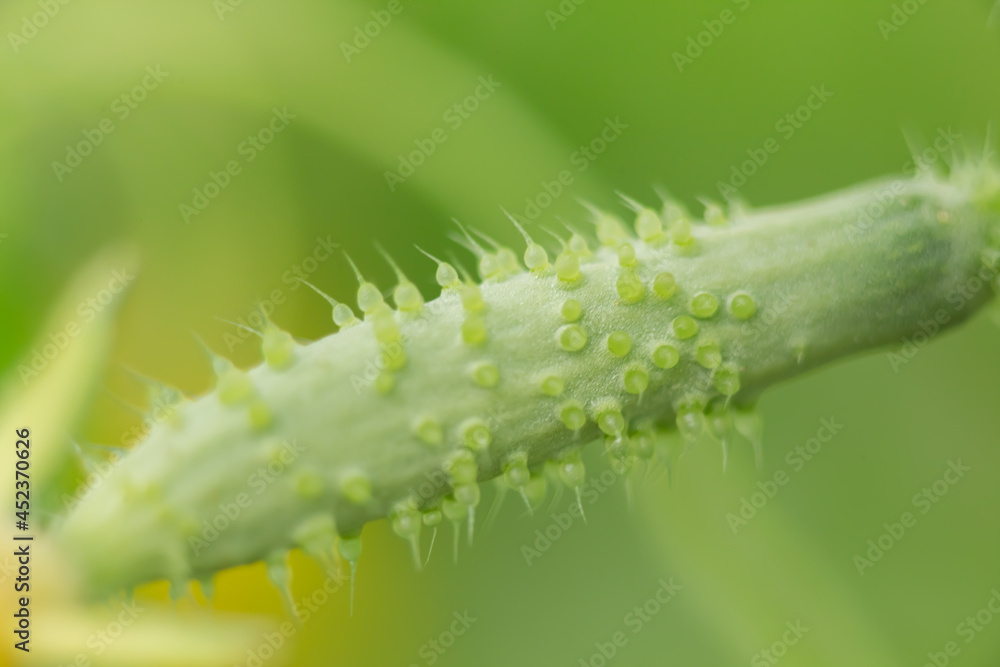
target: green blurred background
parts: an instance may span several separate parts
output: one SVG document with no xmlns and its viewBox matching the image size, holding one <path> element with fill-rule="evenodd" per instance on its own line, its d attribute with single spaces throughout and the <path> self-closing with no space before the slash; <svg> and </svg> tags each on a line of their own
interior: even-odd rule
<svg viewBox="0 0 1000 667">
<path fill-rule="evenodd" d="M 77 435 L 84 441 L 117 444 L 139 418 L 118 399 L 142 404 L 142 386 L 122 369 L 129 367 L 198 395 L 210 385 L 209 367 L 191 331 L 244 366 L 260 359 L 254 342 L 231 343 L 237 329 L 216 319 L 248 318 L 256 300 L 280 297 L 272 318 L 295 335 L 311 340 L 332 331 L 328 307 L 290 278 L 295 269 L 342 301 L 354 294 L 353 274 L 339 253 L 314 262 L 319 237 L 349 251 L 366 276 L 389 288 L 394 276 L 373 245 L 380 242 L 430 297 L 434 267 L 412 245 L 440 255 L 465 252 L 448 240 L 456 217 L 507 243 L 520 243 L 500 206 L 521 214 L 566 169 L 573 179 L 533 223 L 538 229 L 583 223 L 582 198 L 613 207 L 616 189 L 651 204 L 660 183 L 694 207 L 770 136 L 782 146 L 740 191 L 752 204 L 770 204 L 817 194 L 900 169 L 910 158 L 901 127 L 930 139 L 948 127 L 977 143 L 1000 117 L 1000 26 L 988 26 L 988 0 L 804 2 L 749 0 L 673 3 L 515 0 L 503 3 L 415 0 L 388 2 L 224 0 L 117 1 L 77 0 L 61 6 L 35 34 L 23 27 L 41 4 L 7 0 L 0 13 L 0 254 L 0 370 L 9 375 L 47 339 L 46 314 L 82 264 L 106 247 L 125 241 L 137 249 L 142 267 L 120 314 L 111 366 Z M 406 546 L 382 522 L 367 527 L 353 619 L 345 592 L 331 598 L 272 662 L 300 665 L 601 665 L 600 645 L 622 630 L 627 638 L 609 665 L 774 665 L 758 652 L 781 640 L 788 622 L 810 628 L 779 662 L 786 665 L 923 665 L 953 640 L 961 650 L 949 664 L 1000 665 L 1000 618 L 963 634 L 958 625 L 984 608 L 1000 582 L 998 333 L 982 315 L 893 370 L 883 352 L 839 364 L 771 391 L 760 404 L 766 423 L 764 467 L 756 473 L 748 444 L 741 442 L 723 475 L 719 446 L 707 439 L 682 458 L 672 486 L 651 474 L 630 510 L 621 483 L 587 506 L 589 525 L 573 524 L 529 567 L 521 550 L 554 522 L 548 515 L 525 518 L 515 498 L 453 565 L 447 525 L 427 571 L 414 573 Z M 214 609 L 282 616 L 281 601 L 258 564 L 218 576 Z M 853 559 L 907 510 L 918 523 L 861 577 Z M 725 518 L 780 469 L 790 482 L 734 535 Z M 972 469 L 923 515 L 911 499 L 959 459 Z M 186 221 L 181 209 L 232 159 L 242 170 L 203 211 Z M 385 175 L 439 127 L 446 137 L 410 176 L 390 190 Z M 815 435 L 825 417 L 845 427 L 798 471 L 784 456 Z M 115 127 L 70 173 L 57 174 L 53 165 L 108 117 Z M 775 124 L 806 101 L 814 85 L 834 95 L 789 138 Z M 267 125 L 276 107 L 296 116 L 251 162 L 240 145 Z M 670 577 L 684 588 L 637 632 L 631 610 L 646 603 Z M 600 155 L 581 164 L 577 150 L 599 136 L 609 118 L 627 126 Z M 427 648 L 465 610 L 478 620 L 441 655 Z M 315 564 L 295 556 L 295 596 L 309 595 L 323 580 Z M 148 66 L 168 74 L 122 119 L 123 97 L 143 82 Z M 720 33 L 680 72 L 674 55 L 712 26 Z M 447 113 L 480 87 L 480 77 L 500 83 L 465 117 Z M 367 43 L 356 33 L 378 17 L 392 17 Z M 166 597 L 165 585 L 151 585 L 139 598 Z M 595 477 L 607 466 L 591 451 L 588 468 Z M 568 494 L 552 510 L 566 511 Z"/>
</svg>

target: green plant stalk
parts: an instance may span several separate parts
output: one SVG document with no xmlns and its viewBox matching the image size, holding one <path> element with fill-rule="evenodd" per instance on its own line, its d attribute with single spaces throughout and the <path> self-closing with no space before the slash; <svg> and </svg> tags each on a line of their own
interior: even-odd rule
<svg viewBox="0 0 1000 667">
<path fill-rule="evenodd" d="M 421 524 L 436 525 L 444 516 L 458 522 L 479 503 L 478 483 L 501 475 L 531 503 L 544 493 L 543 465 L 553 460 L 564 484 L 578 487 L 584 477 L 578 447 L 604 437 L 609 452 L 620 459 L 648 456 L 641 434 L 677 428 L 691 442 L 706 428 L 705 410 L 754 438 L 752 418 L 747 411 L 764 388 L 836 358 L 897 342 L 921 330 L 921 325 L 946 313 L 945 327 L 965 319 L 993 295 L 978 276 L 991 283 L 998 253 L 1000 202 L 997 171 L 985 165 L 965 165 L 946 179 L 927 174 L 910 179 L 875 182 L 803 203 L 735 214 L 725 224 L 690 224 L 671 202 L 662 213 L 638 212 L 638 239 L 607 214 L 596 214 L 600 247 L 589 256 L 575 237 L 553 265 L 543 264 L 533 243 L 525 258 L 536 270 L 514 269 L 509 251 L 479 253 L 482 285 L 445 286 L 440 298 L 421 306 L 404 277 L 396 294 L 402 310 L 390 311 L 369 283 L 358 290 L 366 320 L 351 323 L 342 304 L 333 315 L 348 326 L 316 342 L 300 346 L 273 326 L 263 333 L 265 362 L 244 374 L 216 358 L 217 390 L 193 401 L 183 401 L 58 527 L 59 538 L 78 566 L 86 589 L 97 596 L 153 579 L 203 579 L 222 569 L 265 558 L 276 581 L 284 581 L 283 554 L 297 546 L 327 562 L 336 549 L 353 564 L 360 551 L 359 532 L 366 522 L 389 516 L 397 533 L 411 541 L 417 558 Z M 447 266 L 442 266 L 438 282 L 452 284 Z M 680 358 L 674 366 L 664 343 L 676 349 Z M 705 216 L 718 223 L 719 210 Z"/>
</svg>

